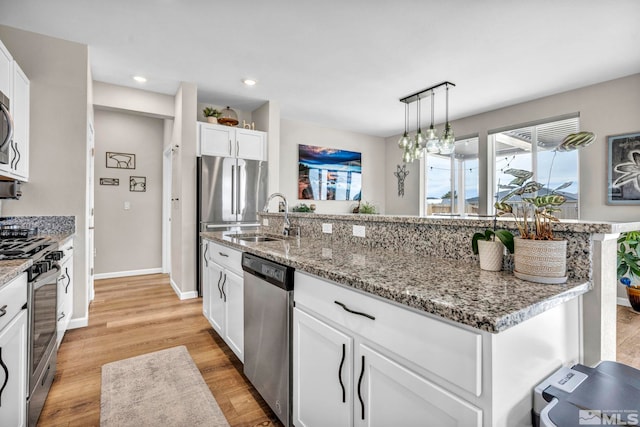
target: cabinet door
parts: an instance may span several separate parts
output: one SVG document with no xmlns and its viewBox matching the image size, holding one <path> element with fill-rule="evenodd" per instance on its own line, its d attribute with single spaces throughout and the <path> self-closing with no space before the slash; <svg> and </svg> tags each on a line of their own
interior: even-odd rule
<svg viewBox="0 0 640 427">
<path fill-rule="evenodd" d="M 26 426 L 26 406 L 27 386 L 26 382 L 27 374 L 27 310 L 22 310 L 5 328 L 0 331 L 0 361 L 2 366 L 0 370 L 0 418 L 2 426 Z"/>
<path fill-rule="evenodd" d="M 357 426 L 418 426 L 461 427 L 482 426 L 482 411 L 459 398 L 364 344 L 360 344 L 357 349 L 354 362 L 355 372 L 354 382 L 355 418 Z"/>
<path fill-rule="evenodd" d="M 200 149 L 202 155 L 234 157 L 233 149 L 235 129 L 227 126 L 215 125 L 210 125 L 202 123 L 199 123 L 200 131 Z"/>
<path fill-rule="evenodd" d="M 0 40 L 0 91 L 4 94 L 11 99 L 12 97 L 12 63 L 13 59 L 10 53 L 6 48 Z"/>
<path fill-rule="evenodd" d="M 64 270 L 67 263 L 67 262 L 61 265 L 61 273 L 58 279 L 57 286 L 57 345 L 59 348 L 66 329 L 65 326 L 65 322 L 67 315 L 66 299 L 64 295 L 65 285 L 67 282 L 67 277 Z"/>
<path fill-rule="evenodd" d="M 242 277 L 228 270 L 225 270 L 225 278 L 222 288 L 223 296 L 226 300 L 225 321 L 225 341 L 243 363 L 244 355 L 244 286 Z"/>
<path fill-rule="evenodd" d="M 13 173 L 24 181 L 28 181 L 29 167 L 29 116 L 30 112 L 29 99 L 29 80 L 20 68 L 17 63 L 14 63 L 13 92 L 13 97 L 11 101 L 11 108 L 13 113 L 15 130 L 14 128 L 13 144 L 10 148 L 10 167 Z"/>
<path fill-rule="evenodd" d="M 69 323 L 73 314 L 73 303 L 74 283 L 73 279 L 74 273 L 73 271 L 74 267 L 74 261 L 72 255 L 66 262 L 64 266 L 62 267 L 62 271 L 66 277 L 66 279 L 63 284 L 64 288 L 63 296 L 65 301 L 66 313 L 64 328 L 65 332 L 67 330 Z"/>
<path fill-rule="evenodd" d="M 208 241 L 204 240 L 202 242 L 202 258 L 201 262 L 202 274 L 202 294 L 203 310 L 203 314 L 205 318 L 209 319 L 210 312 L 211 296 L 211 283 L 209 279 L 209 263 L 208 254 L 210 249 Z"/>
<path fill-rule="evenodd" d="M 264 132 L 255 131 L 246 129 L 236 129 L 235 140 L 236 138 L 236 146 L 233 155 L 239 158 L 257 160 L 266 160 L 266 136 Z"/>
<path fill-rule="evenodd" d="M 332 426 L 349 427 L 353 425 L 353 394 L 352 353 L 353 343 L 351 337 L 295 307 L 293 317 L 293 416 L 294 424 L 299 427 L 315 427 Z M 392 422 L 390 425 L 401 425 Z"/>
<path fill-rule="evenodd" d="M 225 301 L 224 303 L 221 285 L 223 284 L 224 274 L 224 269 L 213 262 L 209 261 L 208 273 L 210 286 L 209 320 L 214 329 L 223 340 L 224 338 Z"/>
</svg>

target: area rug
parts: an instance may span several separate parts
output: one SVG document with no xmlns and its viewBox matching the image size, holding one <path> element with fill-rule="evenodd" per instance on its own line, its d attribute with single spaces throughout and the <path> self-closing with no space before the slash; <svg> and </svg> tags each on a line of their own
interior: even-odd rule
<svg viewBox="0 0 640 427">
<path fill-rule="evenodd" d="M 185 346 L 180 346 L 102 365 L 101 409 L 100 418 L 100 427 L 149 426 L 197 426 L 218 427 L 229 426 L 223 414 Z"/>
</svg>

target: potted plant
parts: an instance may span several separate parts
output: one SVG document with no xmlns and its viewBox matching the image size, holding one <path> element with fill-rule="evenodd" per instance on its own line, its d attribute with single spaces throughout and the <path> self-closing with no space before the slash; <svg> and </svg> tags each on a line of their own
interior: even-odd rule
<svg viewBox="0 0 640 427">
<path fill-rule="evenodd" d="M 496 230 L 494 225 L 494 229 L 486 229 L 484 233 L 478 232 L 473 235 L 472 242 L 472 250 L 474 254 L 479 255 L 480 269 L 491 271 L 498 271 L 502 270 L 504 249 L 506 247 L 509 252 L 513 254 L 514 248 L 514 242 L 512 233 L 507 230 Z"/>
<path fill-rule="evenodd" d="M 221 111 L 211 107 L 205 107 L 203 110 L 203 114 L 209 123 L 218 123 L 217 119 L 222 115 Z"/>
<path fill-rule="evenodd" d="M 617 276 L 620 282 L 625 286 L 629 302 L 634 310 L 640 312 L 640 231 L 632 231 L 621 234 L 617 241 L 618 245 L 617 256 Z"/>
<path fill-rule="evenodd" d="M 540 283 L 563 283 L 567 280 L 566 269 L 566 240 L 555 238 L 552 224 L 560 221 L 554 214 L 560 210 L 560 206 L 566 202 L 566 198 L 559 191 L 570 186 L 573 182 L 567 182 L 550 191 L 544 184 L 533 180 L 533 172 L 519 169 L 508 169 L 503 172 L 515 177 L 510 183 L 499 188 L 510 190 L 495 205 L 498 215 L 513 217 L 520 236 L 514 238 L 514 273 L 518 278 Z M 580 132 L 567 136 L 559 146 L 555 148 L 549 172 L 549 183 L 554 160 L 557 153 L 575 150 L 590 145 L 595 139 L 593 132 Z M 538 194 L 542 189 L 547 194 Z"/>
<path fill-rule="evenodd" d="M 373 204 L 366 202 L 359 201 L 358 205 L 352 210 L 353 213 L 366 214 L 377 214 L 377 208 Z"/>
</svg>

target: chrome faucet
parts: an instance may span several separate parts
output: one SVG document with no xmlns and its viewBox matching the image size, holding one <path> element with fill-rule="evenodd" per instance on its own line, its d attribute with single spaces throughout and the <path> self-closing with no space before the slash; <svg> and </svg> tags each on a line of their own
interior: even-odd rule
<svg viewBox="0 0 640 427">
<path fill-rule="evenodd" d="M 269 204 L 274 197 L 279 197 L 283 200 L 284 204 L 284 210 L 285 208 L 284 217 L 283 234 L 288 236 L 290 231 L 291 225 L 290 221 L 288 217 L 288 202 L 284 194 L 280 193 L 273 193 L 268 197 L 263 209 L 263 212 L 268 212 Z"/>
</svg>

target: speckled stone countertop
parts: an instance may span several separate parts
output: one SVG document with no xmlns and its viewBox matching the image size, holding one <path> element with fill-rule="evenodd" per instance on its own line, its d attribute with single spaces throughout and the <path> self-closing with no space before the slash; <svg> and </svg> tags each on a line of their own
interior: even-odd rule
<svg viewBox="0 0 640 427">
<path fill-rule="evenodd" d="M 563 303 L 589 291 L 592 285 L 589 281 L 573 279 L 562 285 L 543 285 L 517 279 L 509 272 L 490 272 L 481 270 L 477 264 L 375 248 L 371 248 L 323 239 L 299 239 L 254 243 L 244 242 L 219 232 L 200 233 L 204 238 L 290 266 L 302 271 L 393 301 L 400 304 L 482 330 L 494 333 L 503 331 L 553 307 Z"/>
</svg>

